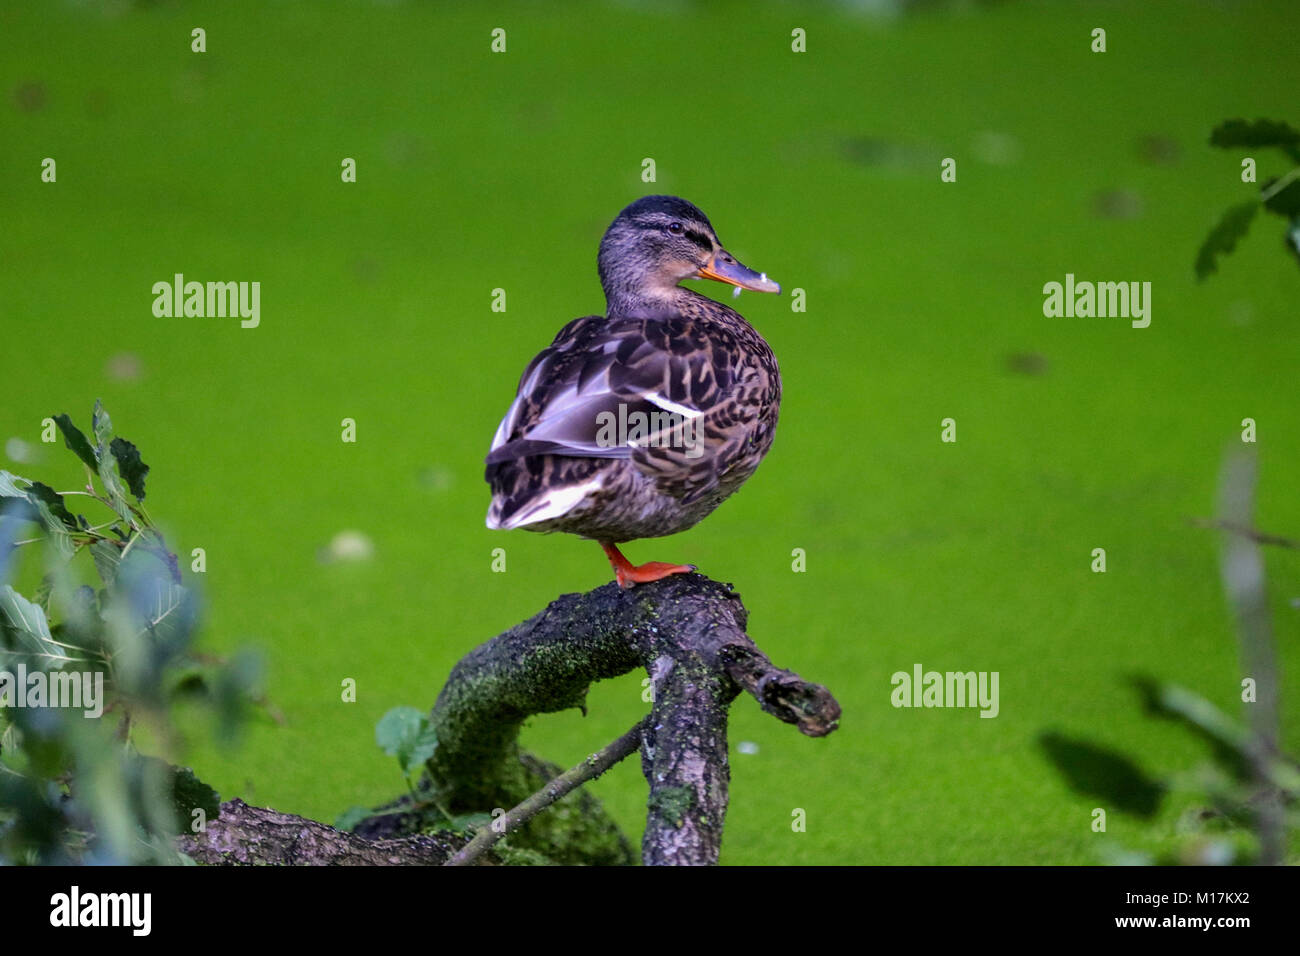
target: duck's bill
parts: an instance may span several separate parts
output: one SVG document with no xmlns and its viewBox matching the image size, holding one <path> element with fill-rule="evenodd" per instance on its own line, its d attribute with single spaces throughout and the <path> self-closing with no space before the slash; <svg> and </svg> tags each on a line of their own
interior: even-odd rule
<svg viewBox="0 0 1300 956">
<path fill-rule="evenodd" d="M 701 267 L 695 274 L 697 278 L 709 279 L 736 286 L 743 289 L 759 292 L 778 293 L 782 290 L 779 284 L 768 278 L 766 274 L 753 271 L 725 252 L 720 252 L 706 265 Z"/>
</svg>

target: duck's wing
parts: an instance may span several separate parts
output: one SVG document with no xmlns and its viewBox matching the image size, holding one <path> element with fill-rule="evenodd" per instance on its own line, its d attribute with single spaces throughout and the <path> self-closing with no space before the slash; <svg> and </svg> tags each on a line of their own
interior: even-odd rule
<svg viewBox="0 0 1300 956">
<path fill-rule="evenodd" d="M 610 320 L 595 315 L 571 322 L 523 372 L 515 400 L 500 424 L 487 459 L 488 480 L 512 462 L 539 455 L 630 460 L 665 493 L 691 501 L 714 489 L 751 442 L 764 401 L 771 401 L 771 385 L 761 371 L 746 359 L 747 350 L 735 335 L 689 316 Z"/>
<path fill-rule="evenodd" d="M 635 458 L 636 442 L 665 427 L 671 421 L 689 421 L 703 414 L 701 402 L 717 374 L 699 355 L 676 353 L 672 349 L 684 329 L 668 329 L 664 320 L 609 320 L 593 315 L 571 323 L 524 369 L 515 399 L 499 426 L 486 462 L 490 466 L 534 455 L 627 459 Z"/>
<path fill-rule="evenodd" d="M 732 476 L 733 470 L 744 472 L 737 484 L 752 472 L 771 444 L 775 422 L 763 413 L 774 401 L 769 379 L 756 367 L 742 370 L 743 376 L 712 395 L 699 416 L 678 428 L 664 441 L 651 441 L 633 450 L 632 459 L 642 473 L 653 479 L 658 490 L 689 503 L 707 495 Z"/>
</svg>

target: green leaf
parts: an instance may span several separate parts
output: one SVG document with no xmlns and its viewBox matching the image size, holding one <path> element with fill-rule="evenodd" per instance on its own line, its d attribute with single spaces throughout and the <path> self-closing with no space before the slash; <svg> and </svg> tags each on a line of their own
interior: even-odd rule
<svg viewBox="0 0 1300 956">
<path fill-rule="evenodd" d="M 1042 735 L 1038 741 L 1071 788 L 1078 792 L 1107 800 L 1112 807 L 1146 818 L 1153 816 L 1158 809 L 1164 789 L 1149 777 L 1127 756 L 1082 740 L 1068 738 L 1061 734 L 1050 732 Z"/>
<path fill-rule="evenodd" d="M 1285 147 L 1300 144 L 1300 132 L 1283 122 L 1261 119 L 1252 122 L 1240 119 L 1232 119 L 1223 122 L 1211 132 L 1210 145 L 1222 148 L 1245 147 Z"/>
<path fill-rule="evenodd" d="M 135 527 L 129 504 L 126 499 L 126 492 L 116 466 L 116 460 L 110 449 L 114 439 L 112 422 L 101 402 L 97 399 L 92 415 L 92 428 L 96 442 L 95 453 L 98 462 L 96 471 L 103 485 L 109 501 L 115 512 L 130 526 Z"/>
<path fill-rule="evenodd" d="M 165 562 L 140 545 L 121 561 L 113 584 L 102 606 L 106 640 L 111 651 L 116 679 L 128 693 L 156 704 L 163 702 L 167 691 L 163 676 L 167 668 L 183 655 L 191 643 L 198 619 L 198 601 L 193 593 L 173 582 Z"/>
<path fill-rule="evenodd" d="M 389 755 L 396 755 L 406 742 L 418 733 L 419 726 L 424 716 L 419 710 L 408 706 L 399 706 L 391 709 L 380 719 L 375 728 L 376 743 Z"/>
<path fill-rule="evenodd" d="M 28 501 L 36 511 L 49 537 L 51 543 L 65 560 L 70 559 L 77 551 L 68 528 L 79 531 L 80 526 L 63 504 L 63 499 L 51 488 L 39 482 L 33 482 L 27 494 Z"/>
<path fill-rule="evenodd" d="M 134 444 L 124 439 L 114 437 L 110 444 L 110 451 L 117 464 L 119 473 L 126 482 L 131 494 L 141 501 L 145 496 L 145 477 L 149 471 L 149 466 L 142 462 L 139 451 Z"/>
<path fill-rule="evenodd" d="M 23 478 L 4 470 L 0 470 L 0 497 L 27 500 L 27 488 L 32 484 L 31 480 Z M 21 481 L 23 487 L 18 486 Z"/>
<path fill-rule="evenodd" d="M 109 540 L 99 540 L 92 543 L 89 548 L 96 570 L 105 586 L 110 588 L 115 584 L 121 560 L 121 550 L 116 544 Z"/>
<path fill-rule="evenodd" d="M 48 533 L 50 541 L 64 559 L 72 557 L 76 549 L 68 530 L 69 526 L 75 529 L 78 525 L 63 505 L 61 497 L 48 487 L 0 469 L 0 499 L 13 499 L 22 503 L 15 509 L 11 501 L 6 503 L 7 508 L 0 508 L 22 520 L 37 521 L 42 524 Z M 71 520 L 71 525 L 56 513 L 55 507 Z"/>
<path fill-rule="evenodd" d="M 1217 259 L 1232 252 L 1240 239 L 1245 236 L 1260 205 L 1257 201 L 1251 201 L 1230 207 L 1206 238 L 1197 254 L 1195 265 L 1195 272 L 1198 280 L 1203 280 L 1217 270 Z"/>
<path fill-rule="evenodd" d="M 397 757 L 403 774 L 408 776 L 412 769 L 418 767 L 431 758 L 437 746 L 436 732 L 424 714 L 415 708 L 401 706 L 390 709 L 376 725 L 375 735 L 377 744 L 388 754 Z"/>
<path fill-rule="evenodd" d="M 40 659 L 44 666 L 60 667 L 71 659 L 53 640 L 45 613 L 40 606 L 29 601 L 8 585 L 0 586 L 0 637 L 11 651 Z"/>
<path fill-rule="evenodd" d="M 113 436 L 113 428 L 111 420 L 104 407 L 101 400 L 97 400 L 92 413 L 92 431 L 96 440 L 96 459 L 103 459 Z"/>
<path fill-rule="evenodd" d="M 118 474 L 114 458 L 110 455 L 103 456 L 99 465 L 98 474 L 110 504 L 119 517 L 130 527 L 134 527 L 134 521 L 132 512 L 126 497 L 126 491 Z"/>
<path fill-rule="evenodd" d="M 53 488 L 40 482 L 32 482 L 31 486 L 28 491 L 28 498 L 34 498 L 41 502 L 48 508 L 49 512 L 65 526 L 73 530 L 81 530 L 77 521 L 66 508 L 64 500 Z"/>
<path fill-rule="evenodd" d="M 97 471 L 98 465 L 94 450 L 84 434 L 73 423 L 69 415 L 64 414 L 54 416 L 54 420 L 64 437 L 66 447 L 74 452 L 81 461 L 93 471 Z"/>
<path fill-rule="evenodd" d="M 139 634 L 150 634 L 156 641 L 174 650 L 187 646 L 197 623 L 199 609 L 197 595 L 173 579 L 165 554 L 139 544 L 119 567 L 114 590 L 116 599 L 126 601 L 131 613 L 130 619 Z"/>
</svg>

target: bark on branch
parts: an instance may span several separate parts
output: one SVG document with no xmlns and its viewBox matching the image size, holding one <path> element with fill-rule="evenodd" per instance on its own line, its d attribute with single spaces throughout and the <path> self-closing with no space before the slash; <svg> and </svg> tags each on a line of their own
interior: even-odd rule
<svg viewBox="0 0 1300 956">
<path fill-rule="evenodd" d="M 415 836 L 402 839 L 370 841 L 311 820 L 262 808 L 252 807 L 236 799 L 223 803 L 218 818 L 208 822 L 203 832 L 178 838 L 178 848 L 202 865 L 438 865 L 444 863 L 467 842 L 465 838 L 449 833 Z"/>
</svg>

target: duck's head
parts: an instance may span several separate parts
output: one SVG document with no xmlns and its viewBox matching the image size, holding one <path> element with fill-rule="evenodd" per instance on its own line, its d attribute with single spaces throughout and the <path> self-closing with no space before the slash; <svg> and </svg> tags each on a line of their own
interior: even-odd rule
<svg viewBox="0 0 1300 956">
<path fill-rule="evenodd" d="M 681 292 L 677 284 L 689 278 L 711 279 L 753 291 L 780 293 L 780 285 L 743 265 L 723 247 L 706 215 L 691 203 L 674 196 L 645 196 L 625 208 L 612 223 L 601 241 L 598 258 L 599 274 L 611 311 L 632 312 L 643 306 L 667 302 Z"/>
</svg>

